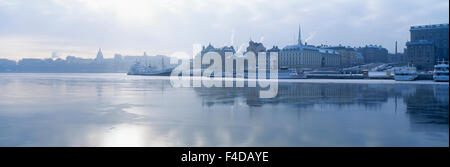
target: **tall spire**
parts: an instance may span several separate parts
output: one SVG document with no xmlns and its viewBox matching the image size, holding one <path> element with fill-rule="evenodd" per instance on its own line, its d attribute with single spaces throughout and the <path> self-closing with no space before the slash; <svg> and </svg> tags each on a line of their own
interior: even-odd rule
<svg viewBox="0 0 450 167">
<path fill-rule="evenodd" d="M 299 27 L 298 38 L 298 45 L 302 45 L 301 36 L 301 27 L 299 23 Z"/>
</svg>

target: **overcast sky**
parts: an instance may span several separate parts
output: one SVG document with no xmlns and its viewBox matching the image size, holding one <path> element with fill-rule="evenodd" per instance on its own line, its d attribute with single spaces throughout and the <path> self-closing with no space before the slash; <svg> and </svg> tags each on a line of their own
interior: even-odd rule
<svg viewBox="0 0 450 167">
<path fill-rule="evenodd" d="M 388 48 L 390 52 L 394 52 L 394 44 L 397 39 L 401 53 L 409 36 L 409 26 L 414 25 L 448 23 L 449 17 L 449 0 L 282 0 L 277 1 L 267 0 L 126 0 L 0 0 L 0 58 L 19 59 L 27 57 L 33 58 L 49 58 L 54 53 L 64 59 L 68 55 L 94 58 L 97 51 L 101 46 L 105 57 L 113 57 L 114 53 L 119 53 L 123 55 L 141 55 L 145 50 L 149 55 L 160 54 L 169 54 L 179 51 L 191 53 L 193 43 L 207 44 L 211 42 L 214 46 L 232 45 L 237 49 L 242 44 L 247 44 L 249 39 L 256 41 L 262 41 L 267 48 L 277 45 L 281 47 L 296 43 L 298 25 L 301 24 L 303 41 L 316 45 L 325 44 L 331 45 L 362 46 L 368 44 L 376 44 Z"/>
</svg>

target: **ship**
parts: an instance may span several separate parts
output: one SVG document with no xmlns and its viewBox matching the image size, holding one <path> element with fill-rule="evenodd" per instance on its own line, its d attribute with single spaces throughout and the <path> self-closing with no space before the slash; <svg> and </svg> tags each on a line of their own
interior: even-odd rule
<svg viewBox="0 0 450 167">
<path fill-rule="evenodd" d="M 433 80 L 437 82 L 449 82 L 449 66 L 448 61 L 443 61 L 445 60 L 438 62 L 438 64 L 434 66 Z"/>
<path fill-rule="evenodd" d="M 395 69 L 394 72 L 395 73 L 394 78 L 397 81 L 411 81 L 415 80 L 418 76 L 416 67 L 411 66 L 407 65 L 409 66 L 400 67 Z"/>
<path fill-rule="evenodd" d="M 170 76 L 173 69 L 171 68 L 162 69 L 158 69 L 154 68 L 149 65 L 149 66 L 142 65 L 140 62 L 136 62 L 133 66 L 131 66 L 129 71 L 128 71 L 127 75 L 135 75 L 154 76 Z"/>
</svg>

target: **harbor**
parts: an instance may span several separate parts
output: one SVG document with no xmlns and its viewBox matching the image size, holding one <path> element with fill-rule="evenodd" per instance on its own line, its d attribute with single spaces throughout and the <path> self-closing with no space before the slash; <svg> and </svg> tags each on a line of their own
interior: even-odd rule
<svg viewBox="0 0 450 167">
<path fill-rule="evenodd" d="M 411 67 L 406 66 L 402 67 L 391 67 L 386 69 L 380 70 L 376 70 L 379 68 L 372 69 L 371 71 L 367 70 L 355 70 L 355 68 L 349 68 L 338 71 L 306 71 L 298 72 L 295 70 L 287 70 L 289 69 L 279 70 L 277 75 L 279 79 L 365 79 L 388 80 L 404 80 L 402 79 L 396 79 L 395 76 L 404 75 L 408 76 L 411 75 L 410 79 L 403 79 L 411 81 L 416 80 L 435 80 L 436 72 L 422 72 L 418 73 Z M 129 69 L 128 75 L 160 76 L 170 76 L 173 68 L 167 69 L 153 70 L 137 63 Z M 448 62 L 446 65 L 444 61 L 444 63 L 437 65 L 439 72 L 440 78 L 438 81 L 448 82 Z M 243 74 L 235 74 L 237 73 L 229 74 L 223 73 L 219 76 L 224 77 L 231 76 L 235 78 L 241 77 L 248 78 L 248 72 L 244 72 Z M 270 73 L 267 73 L 266 78 L 270 78 Z M 388 64 L 383 64 L 377 67 L 386 66 Z M 256 72 L 253 76 L 257 77 L 258 75 Z M 194 76 L 191 70 L 190 75 Z M 406 70 L 401 71 L 402 68 L 405 68 Z M 410 75 L 408 70 L 412 70 Z M 211 74 L 212 78 L 215 75 Z M 200 74 L 204 73 L 202 71 Z"/>
<path fill-rule="evenodd" d="M 128 166 L 139 157 L 153 166 L 162 162 L 163 166 L 281 166 L 277 162 L 294 162 L 291 164 L 305 164 L 299 150 L 304 150 L 307 159 L 312 156 L 334 163 L 343 159 L 352 161 L 353 156 L 341 147 L 445 147 L 449 146 L 449 0 L 409 1 L 372 0 L 368 1 L 344 0 L 323 1 L 291 0 L 280 1 L 254 0 L 244 1 L 202 0 L 126 0 L 47 0 L 41 1 L 19 0 L 0 0 L 0 118 L 0 147 L 152 147 L 156 156 L 137 152 L 140 156 L 131 156 L 135 149 L 117 149 L 107 148 L 102 151 L 90 151 L 95 156 L 89 156 L 81 151 L 72 151 L 76 156 L 69 156 L 55 149 L 55 154 L 85 162 L 79 155 L 104 162 L 119 159 L 125 154 L 133 157 L 131 161 L 125 160 Z M 377 152 L 372 156 L 361 150 L 353 153 L 371 160 L 380 155 L 385 156 L 374 160 L 386 164 L 383 160 L 398 159 L 397 155 L 404 155 L 406 151 L 390 151 L 393 156 Z M 19 152 L 7 155 L 22 158 L 25 153 L 37 160 L 46 159 L 53 161 L 53 156 L 31 151 Z M 405 156 L 409 159 L 427 161 L 419 153 L 411 152 L 414 156 Z M 433 161 L 446 159 L 426 153 Z M 317 150 L 309 147 L 340 147 Z M 99 159 L 98 154 L 104 154 L 109 158 Z M 326 153 L 333 158 L 324 157 Z M 178 165 L 166 165 L 173 162 Z"/>
<path fill-rule="evenodd" d="M 176 88 L 172 87 L 168 76 L 144 76 L 108 73 L 75 74 L 41 73 L 0 73 L 0 106 L 3 110 L 0 114 L 4 126 L 0 127 L 0 146 L 189 146 L 354 146 L 437 146 L 448 147 L 448 117 L 449 87 L 448 82 L 436 82 L 429 80 L 410 81 L 347 79 L 278 79 L 278 94 L 275 98 L 267 99 L 259 98 L 258 88 L 208 88 L 204 87 L 186 88 Z"/>
</svg>

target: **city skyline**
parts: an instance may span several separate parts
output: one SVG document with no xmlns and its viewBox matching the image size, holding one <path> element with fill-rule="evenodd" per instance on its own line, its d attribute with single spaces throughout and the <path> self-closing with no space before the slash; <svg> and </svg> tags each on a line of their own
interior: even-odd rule
<svg viewBox="0 0 450 167">
<path fill-rule="evenodd" d="M 197 43 L 206 44 L 210 43 L 216 46 L 227 46 L 232 45 L 238 49 L 241 44 L 246 44 L 251 39 L 258 42 L 263 42 L 266 47 L 274 45 L 281 47 L 297 43 L 298 25 L 302 27 L 302 41 L 315 45 L 325 44 L 358 47 L 372 44 L 381 45 L 393 53 L 396 41 L 398 41 L 398 50 L 402 52 L 405 44 L 409 39 L 409 27 L 418 25 L 448 23 L 448 1 L 439 0 L 423 2 L 419 1 L 364 1 L 338 0 L 321 3 L 314 1 L 289 1 L 275 2 L 253 1 L 248 2 L 232 1 L 216 1 L 212 2 L 196 1 L 133 1 L 124 3 L 123 1 L 85 1 L 81 0 L 67 1 L 61 1 L 57 0 L 36 2 L 32 1 L 8 1 L 0 0 L 0 19 L 4 21 L 4 26 L 0 27 L 0 58 L 18 60 L 22 58 L 40 58 L 57 57 L 64 58 L 68 55 L 86 58 L 93 58 L 100 47 L 104 50 L 104 58 L 112 58 L 116 52 L 125 55 L 141 55 L 144 51 L 151 55 L 161 54 L 168 55 L 178 51 L 192 53 L 192 44 Z M 345 8 L 353 8 L 350 12 Z M 402 8 L 396 7 L 402 4 Z"/>
</svg>

